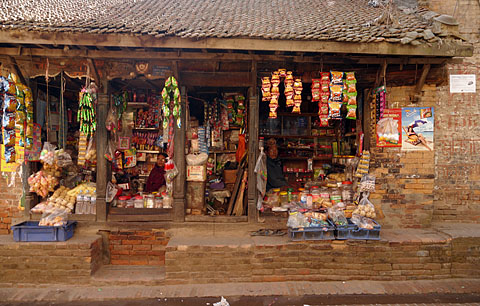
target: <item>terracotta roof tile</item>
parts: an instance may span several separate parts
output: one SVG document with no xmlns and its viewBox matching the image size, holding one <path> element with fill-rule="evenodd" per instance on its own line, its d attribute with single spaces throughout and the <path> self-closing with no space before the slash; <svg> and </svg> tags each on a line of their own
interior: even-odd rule
<svg viewBox="0 0 480 306">
<path fill-rule="evenodd" d="M 2 0 L 0 6 L 0 29 L 21 29 L 29 31 L 48 31 L 134 34 L 149 35 L 157 37 L 171 36 L 196 38 L 223 37 L 305 40 L 327 40 L 360 42 L 399 41 L 406 36 L 408 32 L 416 31 L 420 33 L 431 27 L 424 16 L 431 18 L 433 12 L 423 9 L 415 9 L 407 14 L 401 9 L 395 8 L 391 13 L 395 23 L 387 26 L 377 20 L 386 12 L 384 8 L 368 6 L 368 0 L 190 0 L 22 0 Z M 423 34 L 416 39 L 423 41 Z"/>
</svg>

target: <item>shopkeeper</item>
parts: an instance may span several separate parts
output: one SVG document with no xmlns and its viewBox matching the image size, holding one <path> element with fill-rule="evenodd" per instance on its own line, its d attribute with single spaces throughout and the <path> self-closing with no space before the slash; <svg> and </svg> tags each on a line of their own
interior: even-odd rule
<svg viewBox="0 0 480 306">
<path fill-rule="evenodd" d="M 278 157 L 278 148 L 275 139 L 269 139 L 267 143 L 267 191 L 273 188 L 280 188 L 288 185 L 283 174 L 282 166 L 281 161 Z"/>
<path fill-rule="evenodd" d="M 159 153 L 156 163 L 154 167 L 151 171 L 147 179 L 146 183 L 145 192 L 149 193 L 153 192 L 160 191 L 160 189 L 164 189 L 164 186 L 166 186 L 165 173 L 165 166 L 167 154 L 163 153 Z"/>
</svg>

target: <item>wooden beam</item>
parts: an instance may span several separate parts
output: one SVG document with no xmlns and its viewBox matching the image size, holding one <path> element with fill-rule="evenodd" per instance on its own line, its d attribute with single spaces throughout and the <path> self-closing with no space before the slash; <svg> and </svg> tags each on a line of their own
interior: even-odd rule
<svg viewBox="0 0 480 306">
<path fill-rule="evenodd" d="M 409 44 L 395 44 L 386 42 L 368 43 L 325 41 L 288 40 L 272 40 L 248 38 L 218 38 L 196 39 L 173 37 L 156 38 L 151 36 L 142 35 L 114 34 L 100 34 L 32 31 L 13 30 L 9 31 L 0 31 L 0 43 L 9 43 L 13 41 L 20 44 L 73 45 L 98 46 L 133 47 L 174 48 L 241 50 L 250 50 L 300 52 L 324 52 L 348 54 L 406 55 L 412 56 L 473 57 L 473 45 L 450 42 L 435 43 L 430 45 L 424 44 L 417 46 Z"/>
<path fill-rule="evenodd" d="M 179 57 L 177 52 L 169 51 L 162 52 L 146 51 L 141 51 L 133 49 L 121 48 L 123 51 L 101 50 L 89 50 L 83 46 L 75 46 L 80 49 L 73 49 L 66 52 L 62 49 L 34 48 L 22 48 L 22 53 L 20 57 L 30 58 L 32 56 L 56 58 L 79 58 L 106 59 L 141 59 L 192 60 L 210 60 L 233 61 L 249 61 L 253 60 L 259 62 L 279 62 L 316 63 L 321 62 L 322 56 L 310 56 L 266 55 L 256 54 L 252 51 L 247 52 L 249 54 L 209 52 L 183 52 Z M 335 64 L 344 64 L 347 59 L 353 64 L 359 64 L 368 65 L 381 64 L 384 60 L 383 58 L 367 56 L 359 56 L 338 55 L 334 56 L 323 56 L 324 63 Z M 453 59 L 443 58 L 420 57 L 410 58 L 387 58 L 387 64 L 443 64 L 447 62 L 453 61 Z M 0 54 L 8 55 L 18 57 L 18 48 L 0 48 Z"/>
<path fill-rule="evenodd" d="M 90 70 L 93 72 L 95 80 L 98 84 L 97 84 L 101 89 L 101 86 L 99 74 L 95 64 L 94 60 L 90 58 L 87 58 L 87 61 L 90 67 Z"/>
<path fill-rule="evenodd" d="M 413 102 L 417 102 L 420 100 L 421 96 L 421 92 L 426 80 L 431 67 L 430 63 L 429 64 L 423 65 L 421 74 L 420 78 L 417 83 L 411 97 L 412 101 Z"/>
<path fill-rule="evenodd" d="M 22 84 L 26 85 L 28 84 L 21 71 L 14 57 L 10 56 L 8 58 L 10 62 L 10 65 L 13 70 L 20 80 Z"/>
</svg>

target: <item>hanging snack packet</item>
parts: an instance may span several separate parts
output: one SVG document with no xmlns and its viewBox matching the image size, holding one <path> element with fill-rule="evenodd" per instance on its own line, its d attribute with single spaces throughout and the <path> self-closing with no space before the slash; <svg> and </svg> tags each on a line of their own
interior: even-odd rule
<svg viewBox="0 0 480 306">
<path fill-rule="evenodd" d="M 302 82 L 300 78 L 296 78 L 298 79 L 295 79 L 293 86 L 296 95 L 301 95 L 303 88 Z"/>
<path fill-rule="evenodd" d="M 331 71 L 331 84 L 343 84 L 343 80 L 342 82 L 343 76 L 343 72 L 335 71 Z"/>
<path fill-rule="evenodd" d="M 356 80 L 351 81 L 347 80 L 346 83 L 346 90 L 348 93 L 352 93 L 357 92 L 356 87 Z"/>
<path fill-rule="evenodd" d="M 321 95 L 320 102 L 323 103 L 328 103 L 329 97 L 330 99 L 330 94 L 328 93 L 321 93 Z"/>
<path fill-rule="evenodd" d="M 271 97 L 271 95 L 270 91 L 271 87 L 270 78 L 268 77 L 263 77 L 262 80 L 262 101 L 269 101 Z"/>
<path fill-rule="evenodd" d="M 320 126 L 323 127 L 328 127 L 329 122 L 328 121 L 328 117 L 321 116 L 320 119 Z"/>
<path fill-rule="evenodd" d="M 5 146 L 4 156 L 6 163 L 11 163 L 15 162 L 15 148 L 12 146 Z"/>
<path fill-rule="evenodd" d="M 6 146 L 14 146 L 15 144 L 15 130 L 11 130 L 3 129 L 3 144 Z"/>
<path fill-rule="evenodd" d="M 278 87 L 280 83 L 280 77 L 278 71 L 274 71 L 272 74 L 271 81 L 272 86 L 275 87 L 275 86 Z"/>
<path fill-rule="evenodd" d="M 330 82 L 330 73 L 328 72 L 321 72 L 321 81 L 328 82 Z"/>
<path fill-rule="evenodd" d="M 285 83 L 286 87 L 287 85 L 289 86 L 293 86 L 294 82 L 294 79 L 292 71 L 287 71 L 284 83 Z"/>
<path fill-rule="evenodd" d="M 346 75 L 346 79 L 347 81 L 351 81 L 356 80 L 355 75 L 355 73 L 353 72 L 346 72 L 345 75 Z"/>
<path fill-rule="evenodd" d="M 343 88 L 342 85 L 333 85 L 331 86 L 330 87 L 330 99 L 333 101 L 338 102 L 342 102 L 342 92 Z"/>
<path fill-rule="evenodd" d="M 347 93 L 348 101 L 347 100 L 347 105 L 357 105 L 357 94 L 356 92 L 354 93 Z"/>
<path fill-rule="evenodd" d="M 33 143 L 33 138 L 27 138 L 29 137 L 25 138 L 25 148 L 28 150 L 32 149 Z"/>
<path fill-rule="evenodd" d="M 335 102 L 333 101 L 329 103 L 330 112 L 329 115 L 330 120 L 331 119 L 340 119 L 341 117 L 340 108 L 341 110 L 342 103 L 340 102 Z"/>
<path fill-rule="evenodd" d="M 347 111 L 348 109 L 346 117 L 347 119 L 351 119 L 355 120 L 357 119 L 356 115 L 356 111 L 357 107 L 356 105 L 351 105 L 347 106 Z"/>
<path fill-rule="evenodd" d="M 327 117 L 329 113 L 329 109 L 328 104 L 319 103 L 319 115 L 327 115 Z"/>
<path fill-rule="evenodd" d="M 280 77 L 286 77 L 287 73 L 286 69 L 282 68 L 280 68 L 279 70 L 278 68 L 278 73 Z"/>
<path fill-rule="evenodd" d="M 17 105 L 17 101 L 16 97 L 5 93 L 4 98 L 3 111 L 6 112 L 14 112 L 16 109 Z"/>
<path fill-rule="evenodd" d="M 2 123 L 2 127 L 5 129 L 13 129 L 15 126 L 15 113 L 12 113 L 4 112 L 3 117 Z"/>
</svg>

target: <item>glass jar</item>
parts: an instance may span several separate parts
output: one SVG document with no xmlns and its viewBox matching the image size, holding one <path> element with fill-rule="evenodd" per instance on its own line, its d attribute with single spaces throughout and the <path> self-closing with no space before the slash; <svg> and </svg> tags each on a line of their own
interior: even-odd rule
<svg viewBox="0 0 480 306">
<path fill-rule="evenodd" d="M 145 202 L 146 208 L 153 208 L 155 207 L 155 203 L 154 196 L 152 195 L 146 195 L 145 198 Z"/>
<path fill-rule="evenodd" d="M 288 204 L 289 200 L 288 202 L 288 193 L 286 191 L 282 191 L 281 193 L 280 191 L 280 198 L 279 196 L 280 201 L 280 205 L 282 206 Z"/>
<path fill-rule="evenodd" d="M 288 188 L 287 190 L 287 194 L 288 202 L 292 202 L 293 200 L 293 195 L 294 189 L 292 188 Z"/>
<path fill-rule="evenodd" d="M 156 195 L 158 196 L 155 196 L 155 208 L 163 208 L 163 199 L 160 195 Z"/>
<path fill-rule="evenodd" d="M 342 196 L 341 191 L 337 188 L 332 188 L 332 190 L 330 194 L 330 198 L 332 202 L 333 205 L 340 203 L 342 200 Z"/>
<path fill-rule="evenodd" d="M 127 200 L 126 208 L 134 208 L 135 204 L 134 206 L 135 200 L 132 198 L 131 198 Z"/>
<path fill-rule="evenodd" d="M 319 188 L 318 190 L 318 186 L 317 188 L 312 188 L 311 194 L 312 196 L 312 204 L 314 209 L 316 209 L 320 208 L 319 204 L 321 199 L 320 194 L 321 194 Z"/>
<path fill-rule="evenodd" d="M 306 206 L 308 209 L 312 209 L 313 207 L 313 199 L 312 194 L 308 193 L 310 194 L 307 194 L 307 199 Z"/>
<path fill-rule="evenodd" d="M 162 193 L 163 199 L 163 208 L 172 208 L 173 206 L 173 197 L 168 194 L 169 193 L 164 192 Z"/>
<path fill-rule="evenodd" d="M 300 196 L 299 192 L 292 192 L 292 201 L 295 202 L 299 202 L 300 200 Z"/>
<path fill-rule="evenodd" d="M 304 190 L 300 192 L 300 201 L 302 205 L 306 205 L 307 203 L 308 192 L 307 192 Z"/>
<path fill-rule="evenodd" d="M 342 184 L 341 193 L 342 191 L 342 199 L 345 204 L 353 203 L 354 193 L 353 189 L 353 185 L 351 181 L 344 181 Z"/>
<path fill-rule="evenodd" d="M 139 195 L 134 198 L 134 208 L 144 208 L 144 200 L 143 196 L 142 196 Z"/>
</svg>

